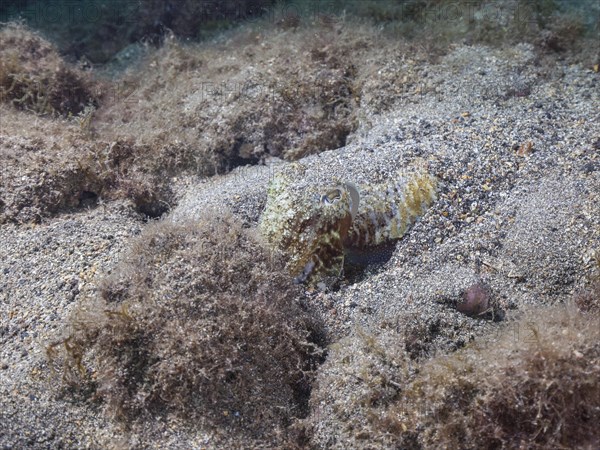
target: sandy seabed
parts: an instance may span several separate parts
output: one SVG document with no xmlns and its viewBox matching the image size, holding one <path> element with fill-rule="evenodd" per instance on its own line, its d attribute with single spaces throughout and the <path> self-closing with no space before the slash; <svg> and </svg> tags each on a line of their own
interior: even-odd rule
<svg viewBox="0 0 600 450">
<path fill-rule="evenodd" d="M 468 428 L 468 410 L 482 420 L 493 415 L 435 389 L 436 383 L 454 386 L 458 395 L 502 389 L 512 395 L 510 369 L 522 370 L 540 349 L 563 363 L 564 370 L 596 378 L 600 373 L 600 351 L 594 326 L 600 319 L 597 304 L 586 311 L 571 304 L 576 293 L 587 288 L 600 267 L 600 75 L 591 65 L 571 64 L 542 57 L 530 43 L 504 48 L 459 44 L 435 60 L 411 60 L 411 54 L 400 54 L 380 70 L 393 72 L 365 79 L 363 100 L 375 99 L 355 108 L 356 127 L 345 137 L 345 146 L 299 159 L 306 168 L 305 185 L 330 184 L 337 180 L 374 184 L 414 161 L 423 161 L 440 182 L 438 200 L 396 245 L 390 261 L 342 281 L 338 289 L 324 292 L 307 288 L 300 301 L 322 319 L 330 348 L 316 375 L 295 428 L 303 428 L 296 445 L 312 448 L 432 448 L 441 441 L 468 447 L 477 441 L 461 442 L 443 423 Z M 36 223 L 5 223 L 0 226 L 0 343 L 0 446 L 10 448 L 276 448 L 293 438 L 239 435 L 234 412 L 230 424 L 217 428 L 209 421 L 191 423 L 174 413 L 126 424 L 112 420 L 103 403 L 60 391 L 46 359 L 46 345 L 68 332 L 69 316 L 82 300 L 97 295 L 99 280 L 115 269 L 148 225 L 131 200 L 115 194 L 114 199 L 48 215 Z M 238 167 L 228 174 L 211 177 L 183 174 L 172 181 L 174 209 L 160 220 L 179 222 L 202 219 L 209 211 L 232 216 L 250 230 L 256 227 L 266 200 L 268 183 L 286 161 L 253 155 L 264 164 Z M 499 414 L 495 442 L 506 447 L 556 442 L 565 447 L 592 448 L 600 436 L 583 423 L 584 434 L 570 435 L 571 421 L 551 438 L 546 435 L 561 428 L 550 411 L 547 422 L 520 428 L 520 438 L 506 434 L 510 427 Z M 3 119 L 16 115 L 0 134 L 3 155 L 30 151 L 16 130 L 43 119 L 2 106 Z M 575 396 L 591 391 L 583 412 L 575 408 L 571 413 L 594 424 L 600 416 L 600 391 L 574 384 Z M 475 314 L 458 306 L 467 297 L 486 302 L 485 314 Z M 387 105 L 385 83 L 402 83 L 403 73 L 412 75 Z M 475 378 L 469 388 L 453 355 L 458 353 Z M 417 398 L 423 399 L 413 410 L 397 406 Z M 437 427 L 431 426 L 426 412 L 437 415 Z M 439 367 L 448 356 L 446 379 Z M 481 375 L 485 369 L 497 370 L 496 377 Z M 450 411 L 464 407 L 465 417 Z M 562 380 L 548 365 L 546 373 Z M 416 392 L 416 384 L 433 386 Z M 193 98 L 181 108 L 193 108 Z"/>
</svg>

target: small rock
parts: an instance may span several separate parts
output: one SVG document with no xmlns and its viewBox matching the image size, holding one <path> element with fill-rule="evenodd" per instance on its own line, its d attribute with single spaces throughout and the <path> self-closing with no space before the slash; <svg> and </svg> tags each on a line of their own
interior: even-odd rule
<svg viewBox="0 0 600 450">
<path fill-rule="evenodd" d="M 490 297 L 489 290 L 486 285 L 481 282 L 477 282 L 464 291 L 462 301 L 457 304 L 457 310 L 462 313 L 472 317 L 480 316 L 490 309 Z"/>
<path fill-rule="evenodd" d="M 584 164 L 582 168 L 582 171 L 586 174 L 590 174 L 595 171 L 596 171 L 596 166 L 593 162 L 589 162 L 585 164 Z"/>
</svg>

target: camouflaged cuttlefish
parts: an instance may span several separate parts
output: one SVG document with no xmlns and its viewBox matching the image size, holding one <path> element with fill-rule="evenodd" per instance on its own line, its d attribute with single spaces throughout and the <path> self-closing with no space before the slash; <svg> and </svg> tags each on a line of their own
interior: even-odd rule
<svg viewBox="0 0 600 450">
<path fill-rule="evenodd" d="M 295 162 L 275 175 L 269 186 L 266 206 L 260 220 L 260 231 L 271 246 L 283 252 L 287 259 L 287 267 L 297 282 L 321 283 L 340 277 L 343 271 L 345 255 L 366 252 L 385 243 L 402 237 L 410 226 L 434 202 L 436 195 L 436 178 L 428 174 L 424 168 L 416 167 L 396 172 L 394 176 L 382 183 L 356 185 L 348 181 L 341 181 L 326 185 L 306 187 L 298 184 L 307 168 Z"/>
</svg>

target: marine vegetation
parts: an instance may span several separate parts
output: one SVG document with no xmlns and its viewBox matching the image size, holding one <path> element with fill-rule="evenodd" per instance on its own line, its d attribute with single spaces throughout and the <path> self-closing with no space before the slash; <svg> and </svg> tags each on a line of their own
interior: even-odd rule
<svg viewBox="0 0 600 450">
<path fill-rule="evenodd" d="M 490 336 L 476 340 L 453 354 L 439 354 L 429 359 L 413 360 L 407 349 L 411 339 L 404 328 L 379 330 L 373 333 L 357 331 L 356 335 L 342 340 L 331 346 L 326 363 L 321 367 L 311 395 L 311 415 L 306 422 L 313 447 L 333 449 L 358 448 L 410 448 L 493 449 L 516 448 L 539 449 L 596 448 L 600 433 L 597 424 L 600 419 L 600 330 L 597 313 L 581 310 L 571 302 L 565 305 L 532 308 L 523 312 L 520 318 L 507 320 Z"/>
<path fill-rule="evenodd" d="M 253 439 L 275 441 L 274 448 L 282 448 L 292 419 L 305 415 L 314 369 L 321 358 L 320 341 L 323 335 L 319 322 L 299 301 L 298 287 L 293 285 L 278 258 L 265 251 L 250 232 L 229 216 L 209 216 L 201 221 L 178 224 L 165 220 L 149 224 L 116 269 L 100 286 L 98 294 L 90 296 L 78 306 L 70 320 L 69 334 L 47 347 L 50 364 L 64 380 L 64 386 L 101 403 L 108 415 L 127 425 L 169 414 L 219 429 L 233 438 L 249 444 Z M 260 445 L 248 444 L 253 449 Z"/>
</svg>

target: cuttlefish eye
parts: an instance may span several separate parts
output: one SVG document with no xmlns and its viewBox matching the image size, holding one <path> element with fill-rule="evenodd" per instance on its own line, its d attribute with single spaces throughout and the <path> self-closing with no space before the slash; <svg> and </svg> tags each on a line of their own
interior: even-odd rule
<svg viewBox="0 0 600 450">
<path fill-rule="evenodd" d="M 321 202 L 328 205 L 336 202 L 341 199 L 342 195 L 342 191 L 339 189 L 334 189 L 321 196 Z"/>
</svg>

